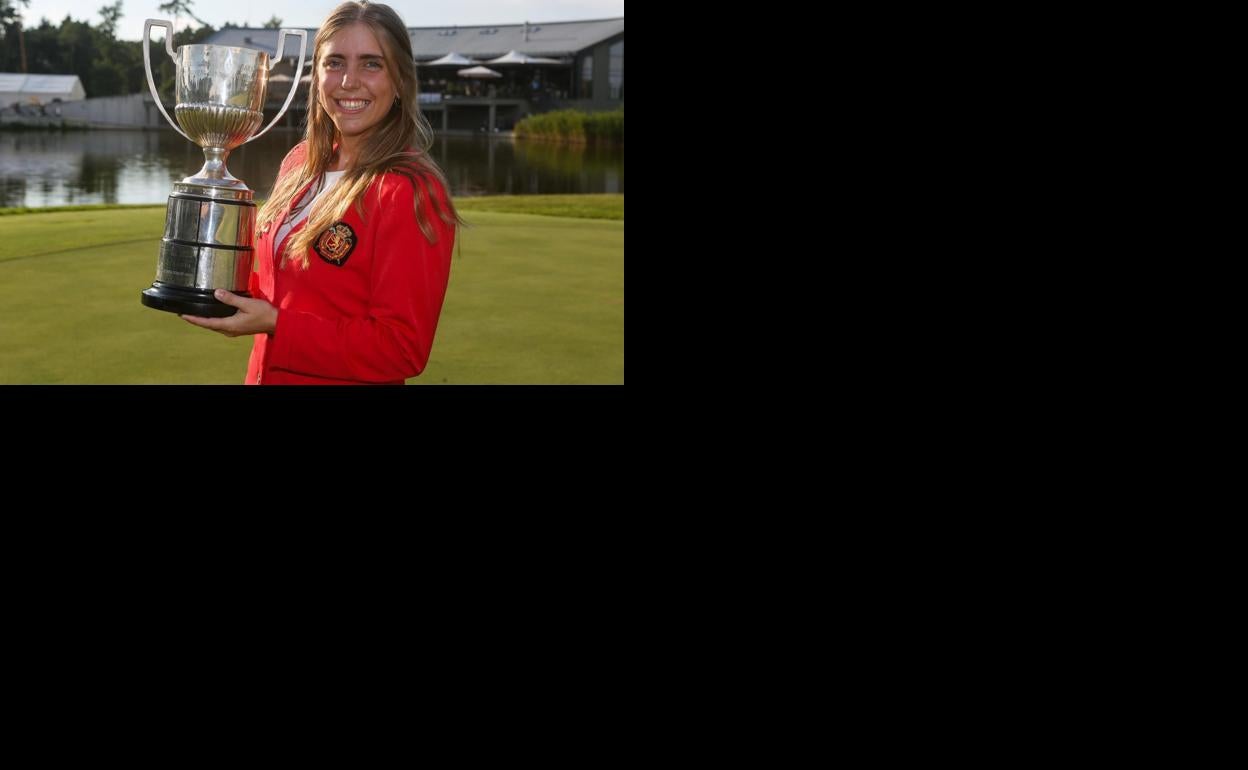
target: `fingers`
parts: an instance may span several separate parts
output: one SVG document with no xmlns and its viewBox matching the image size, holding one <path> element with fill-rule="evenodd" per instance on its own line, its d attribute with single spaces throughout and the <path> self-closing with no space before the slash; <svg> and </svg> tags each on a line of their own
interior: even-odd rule
<svg viewBox="0 0 1248 770">
<path fill-rule="evenodd" d="M 249 334 L 271 333 L 276 329 L 277 309 L 266 301 L 261 299 L 241 297 L 226 290 L 219 289 L 214 291 L 214 297 L 224 304 L 237 308 L 237 312 L 230 316 L 219 318 L 212 318 L 183 314 L 178 315 L 185 321 L 196 326 L 218 332 L 229 337 L 234 337 Z"/>
<path fill-rule="evenodd" d="M 179 316 L 188 322 L 201 327 L 225 333 L 234 331 L 236 314 L 222 318 L 211 318 L 183 314 Z M 216 289 L 213 296 L 224 304 L 241 309 L 247 300 L 223 289 Z"/>
<path fill-rule="evenodd" d="M 217 326 L 212 325 L 216 323 L 216 319 L 180 314 L 179 317 L 191 324 L 205 328 L 217 330 Z"/>
<path fill-rule="evenodd" d="M 228 324 L 228 319 L 222 319 L 192 316 L 188 315 L 179 315 L 182 319 L 193 325 L 219 332 L 228 336 L 236 336 L 236 333 L 232 330 Z"/>
</svg>

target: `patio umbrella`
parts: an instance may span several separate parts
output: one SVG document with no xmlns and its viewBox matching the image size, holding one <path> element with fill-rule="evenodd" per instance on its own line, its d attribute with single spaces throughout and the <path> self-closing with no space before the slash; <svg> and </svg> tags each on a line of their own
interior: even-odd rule
<svg viewBox="0 0 1248 770">
<path fill-rule="evenodd" d="M 529 56 L 513 50 L 500 57 L 484 62 L 485 64 L 498 65 L 506 65 L 510 64 L 523 65 L 546 64 L 561 64 L 560 60 Z"/>
<path fill-rule="evenodd" d="M 479 66 L 460 70 L 456 73 L 461 77 L 474 78 L 498 78 L 503 77 L 501 73 L 495 71 L 482 66 Z"/>
<path fill-rule="evenodd" d="M 452 65 L 464 67 L 480 63 L 476 61 L 465 57 L 456 53 L 452 52 L 440 58 L 427 62 L 419 63 L 419 66 L 450 66 Z"/>
</svg>

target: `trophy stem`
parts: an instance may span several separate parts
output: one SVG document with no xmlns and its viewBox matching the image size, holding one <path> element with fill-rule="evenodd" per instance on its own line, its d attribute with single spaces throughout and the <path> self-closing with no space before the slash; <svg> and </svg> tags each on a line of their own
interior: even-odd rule
<svg viewBox="0 0 1248 770">
<path fill-rule="evenodd" d="M 206 180 L 220 180 L 224 182 L 239 182 L 229 172 L 226 166 L 226 162 L 231 150 L 217 147 L 202 147 L 205 158 L 205 164 L 194 177 Z"/>
</svg>

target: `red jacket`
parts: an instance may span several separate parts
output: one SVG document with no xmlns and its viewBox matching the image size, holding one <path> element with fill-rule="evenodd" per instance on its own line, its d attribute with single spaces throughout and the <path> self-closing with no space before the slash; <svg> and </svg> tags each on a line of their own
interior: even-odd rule
<svg viewBox="0 0 1248 770">
<path fill-rule="evenodd" d="M 274 242 L 279 222 L 258 236 L 254 245 L 256 269 L 250 277 L 251 296 L 265 299 L 279 309 L 275 332 L 255 335 L 245 384 L 403 384 L 405 379 L 422 373 L 428 360 L 448 281 L 455 230 L 435 214 L 428 196 L 434 193 L 446 209 L 446 191 L 435 181 L 422 182 L 422 204 L 438 240 L 431 245 L 416 222 L 412 181 L 398 174 L 388 173 L 374 181 L 365 194 L 363 219 L 352 205 L 341 222 L 336 223 L 308 250 L 309 266 L 305 271 L 293 258 L 280 269 Z M 284 158 L 278 179 L 303 162 L 307 143 L 301 142 Z M 307 223 L 306 219 L 291 231 L 290 237 Z"/>
</svg>

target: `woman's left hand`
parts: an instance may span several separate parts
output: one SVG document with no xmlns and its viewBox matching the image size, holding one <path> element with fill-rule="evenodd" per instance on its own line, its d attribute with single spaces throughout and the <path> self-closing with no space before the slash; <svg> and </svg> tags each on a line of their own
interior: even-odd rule
<svg viewBox="0 0 1248 770">
<path fill-rule="evenodd" d="M 275 332 L 278 310 L 266 300 L 241 297 L 222 289 L 217 289 L 214 293 L 215 298 L 225 304 L 238 308 L 238 312 L 232 316 L 223 318 L 211 318 L 186 315 L 179 316 L 189 323 L 218 332 L 228 337 Z"/>
</svg>

